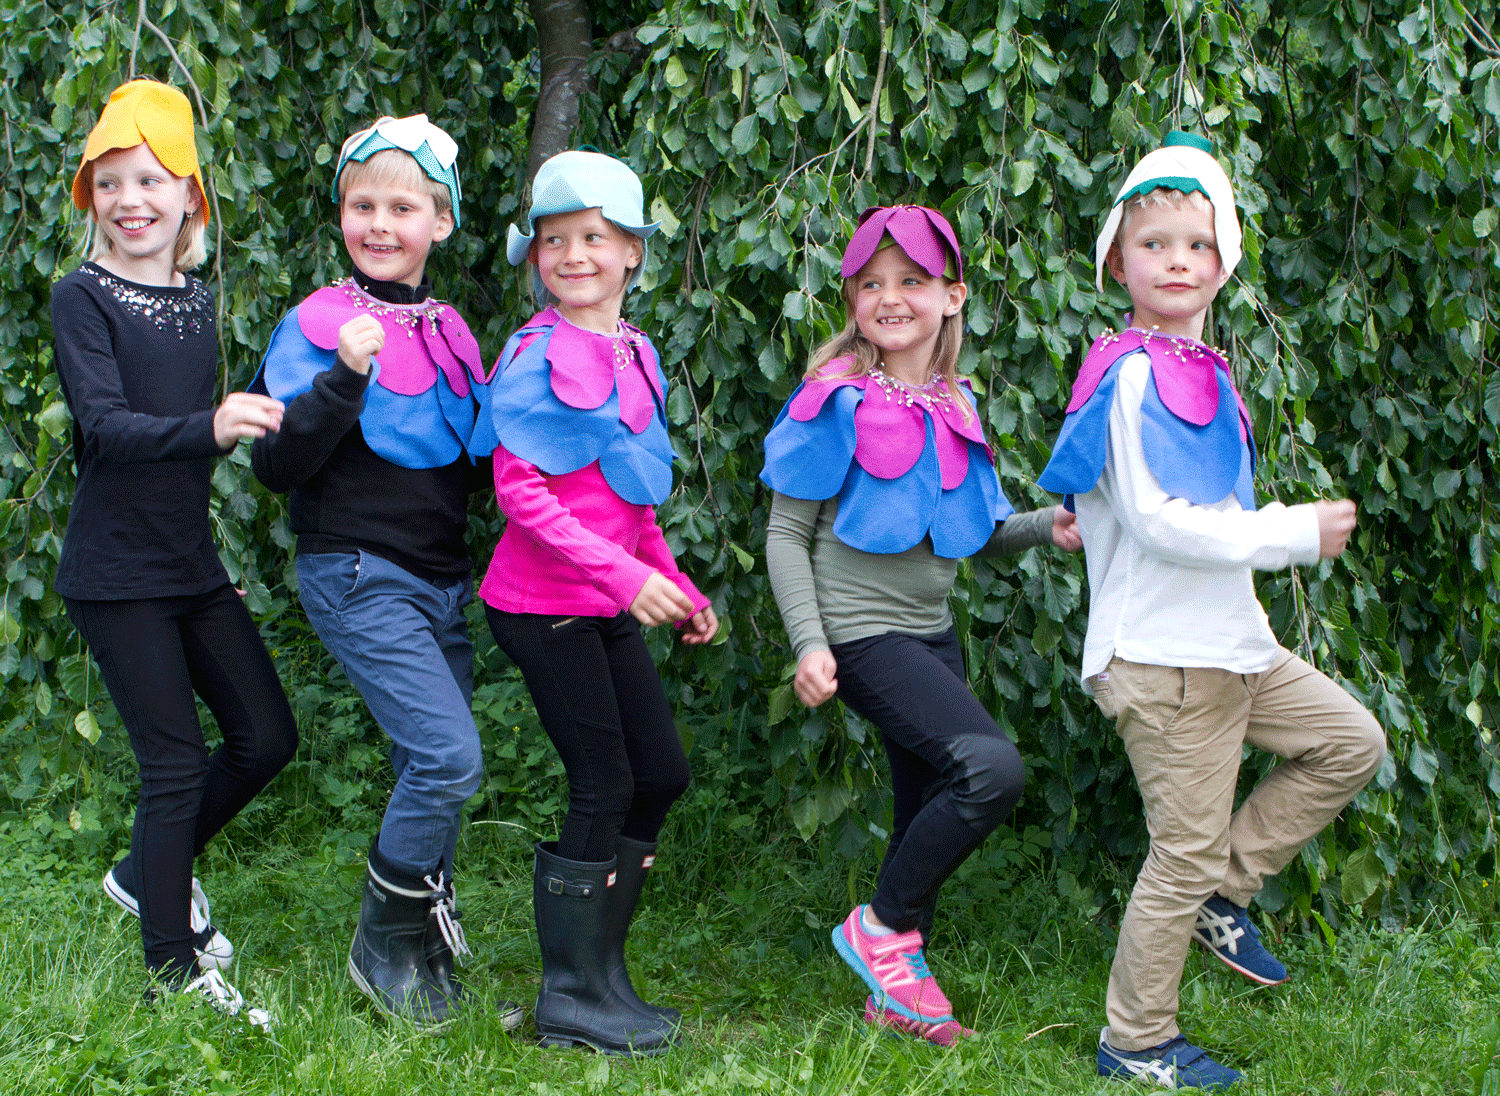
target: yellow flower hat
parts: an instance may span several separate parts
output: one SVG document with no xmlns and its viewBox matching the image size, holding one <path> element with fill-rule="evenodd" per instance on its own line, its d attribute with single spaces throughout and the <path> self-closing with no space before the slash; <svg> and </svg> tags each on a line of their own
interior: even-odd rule
<svg viewBox="0 0 1500 1096">
<path fill-rule="evenodd" d="M 89 210 L 91 201 L 85 170 L 96 158 L 111 150 L 132 148 L 144 142 L 167 170 L 179 178 L 191 175 L 196 181 L 205 203 L 203 211 L 206 223 L 209 216 L 206 191 L 200 170 L 195 140 L 192 109 L 186 96 L 178 88 L 144 77 L 121 85 L 111 95 L 96 125 L 88 136 L 81 165 L 72 183 L 73 200 L 80 210 Z"/>
</svg>

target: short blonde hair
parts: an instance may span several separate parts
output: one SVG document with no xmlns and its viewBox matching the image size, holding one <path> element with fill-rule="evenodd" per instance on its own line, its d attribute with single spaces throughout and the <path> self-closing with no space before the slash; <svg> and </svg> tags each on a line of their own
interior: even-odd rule
<svg viewBox="0 0 1500 1096">
<path fill-rule="evenodd" d="M 207 260 L 206 235 L 206 198 L 193 177 L 173 177 L 185 178 L 190 192 L 198 195 L 198 208 L 186 216 L 176 238 L 173 251 L 173 264 L 176 271 L 183 272 L 195 269 Z M 90 224 L 88 261 L 95 262 L 111 253 L 113 246 L 106 233 L 99 229 L 94 204 L 91 199 L 87 211 Z M 87 193 L 93 194 L 93 161 L 83 164 L 82 177 Z"/>
<path fill-rule="evenodd" d="M 437 214 L 452 213 L 452 196 L 446 184 L 430 178 L 412 155 L 399 149 L 387 148 L 373 154 L 363 161 L 348 160 L 338 176 L 338 192 L 341 205 L 351 185 L 394 186 L 423 193 L 431 197 Z"/>
<path fill-rule="evenodd" d="M 1119 234 L 1125 231 L 1134 215 L 1141 210 L 1151 208 L 1164 208 L 1176 210 L 1191 208 L 1206 212 L 1212 217 L 1214 210 L 1212 203 L 1203 192 L 1196 190 L 1186 192 L 1166 187 L 1159 187 L 1147 192 L 1134 194 L 1125 201 L 1115 239 L 1111 241 L 1107 255 L 1119 250 Z"/>
</svg>

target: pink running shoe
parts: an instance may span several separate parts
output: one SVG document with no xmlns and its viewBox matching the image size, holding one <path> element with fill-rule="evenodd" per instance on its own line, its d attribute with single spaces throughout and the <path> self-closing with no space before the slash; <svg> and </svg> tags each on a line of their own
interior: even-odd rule
<svg viewBox="0 0 1500 1096">
<path fill-rule="evenodd" d="M 862 924 L 865 905 L 856 907 L 831 936 L 840 956 L 868 985 L 877 1004 L 910 1020 L 930 1024 L 940 1024 L 954 1019 L 950 1003 L 932 976 L 925 960 L 920 931 L 874 935 L 865 931 Z"/>
<path fill-rule="evenodd" d="M 954 1046 L 960 1038 L 966 1038 L 975 1035 L 974 1030 L 963 1026 L 955 1019 L 940 1023 L 914 1021 L 888 1008 L 877 1008 L 873 995 L 867 998 L 864 1019 L 867 1024 L 886 1027 L 893 1032 L 915 1036 L 946 1048 Z"/>
</svg>

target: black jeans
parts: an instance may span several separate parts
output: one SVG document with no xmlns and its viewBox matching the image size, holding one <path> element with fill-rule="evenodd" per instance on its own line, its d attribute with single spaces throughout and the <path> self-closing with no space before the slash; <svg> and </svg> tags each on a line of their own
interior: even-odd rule
<svg viewBox="0 0 1500 1096">
<path fill-rule="evenodd" d="M 64 599 L 68 613 L 90 648 L 107 689 L 122 718 L 139 765 L 141 786 L 129 857 L 114 869 L 138 899 L 143 947 L 148 968 L 177 980 L 197 973 L 188 913 L 194 860 L 214 835 L 264 788 L 295 754 L 298 736 L 293 716 L 260 634 L 231 584 L 200 595 L 113 601 Z M 215 717 L 224 741 L 211 753 L 207 749 L 194 698 L 196 692 Z"/>
<path fill-rule="evenodd" d="M 497 644 L 521 670 L 544 729 L 564 762 L 569 784 L 569 808 L 557 844 L 557 854 L 565 859 L 598 863 L 613 858 L 618 836 L 654 843 L 671 806 L 687 788 L 690 771 L 661 681 L 635 619 L 623 612 L 611 618 L 506 613 L 487 606 L 486 615 Z"/>
<path fill-rule="evenodd" d="M 871 904 L 876 917 L 901 933 L 920 927 L 926 934 L 938 888 L 1017 805 L 1024 785 L 1024 765 L 1018 751 L 967 686 L 962 654 L 952 628 L 932 638 L 894 632 L 830 647 L 837 663 L 838 695 L 849 707 L 880 729 L 891 768 L 894 804 L 893 831 Z"/>
</svg>

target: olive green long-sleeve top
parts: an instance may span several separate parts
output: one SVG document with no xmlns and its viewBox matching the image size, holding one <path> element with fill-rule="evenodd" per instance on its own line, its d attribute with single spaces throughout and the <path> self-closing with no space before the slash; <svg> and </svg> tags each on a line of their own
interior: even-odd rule
<svg viewBox="0 0 1500 1096">
<path fill-rule="evenodd" d="M 812 651 L 889 632 L 929 636 L 943 632 L 953 623 L 947 597 L 956 578 L 957 560 L 936 556 L 929 536 L 903 553 L 879 554 L 860 551 L 839 540 L 832 530 L 838 511 L 838 500 L 808 501 L 774 493 L 767 534 L 767 562 L 773 590 L 797 661 Z M 1051 541 L 1053 507 L 1013 515 L 999 526 L 977 556 L 1014 554 Z"/>
</svg>

